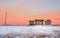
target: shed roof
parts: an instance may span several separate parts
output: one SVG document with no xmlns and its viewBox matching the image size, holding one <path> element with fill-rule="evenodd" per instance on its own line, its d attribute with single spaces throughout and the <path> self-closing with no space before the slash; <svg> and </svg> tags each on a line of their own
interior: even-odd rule
<svg viewBox="0 0 60 38">
<path fill-rule="evenodd" d="M 35 19 L 35 21 L 45 21 L 42 19 Z"/>
<path fill-rule="evenodd" d="M 49 21 L 51 22 L 51 19 L 50 21 L 49 19 L 44 22 Z"/>
</svg>

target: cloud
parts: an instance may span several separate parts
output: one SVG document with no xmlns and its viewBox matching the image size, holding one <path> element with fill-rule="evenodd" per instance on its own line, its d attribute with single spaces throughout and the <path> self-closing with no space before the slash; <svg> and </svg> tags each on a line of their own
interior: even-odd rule
<svg viewBox="0 0 60 38">
<path fill-rule="evenodd" d="M 60 18 L 56 18 L 56 20 L 60 20 Z"/>
</svg>

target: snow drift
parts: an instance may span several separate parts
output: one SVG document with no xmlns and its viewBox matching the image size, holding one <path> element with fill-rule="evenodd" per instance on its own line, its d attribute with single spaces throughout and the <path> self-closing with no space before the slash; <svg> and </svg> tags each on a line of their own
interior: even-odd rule
<svg viewBox="0 0 60 38">
<path fill-rule="evenodd" d="M 60 38 L 60 26 L 44 26 L 38 25 L 40 26 L 36 25 L 38 26 L 0 26 L 0 38 Z"/>
</svg>

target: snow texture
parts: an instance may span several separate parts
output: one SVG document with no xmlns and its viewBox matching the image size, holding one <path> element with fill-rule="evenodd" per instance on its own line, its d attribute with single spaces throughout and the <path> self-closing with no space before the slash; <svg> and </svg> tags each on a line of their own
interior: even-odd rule
<svg viewBox="0 0 60 38">
<path fill-rule="evenodd" d="M 50 26 L 52 25 L 48 26 L 50 25 L 43 26 L 39 25 L 40 26 L 37 25 L 35 26 L 0 26 L 0 38 L 60 38 L 60 26 Z"/>
</svg>

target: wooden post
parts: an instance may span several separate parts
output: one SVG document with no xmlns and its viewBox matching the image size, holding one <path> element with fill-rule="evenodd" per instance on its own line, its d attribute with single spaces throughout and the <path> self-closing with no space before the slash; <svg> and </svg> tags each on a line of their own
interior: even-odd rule
<svg viewBox="0 0 60 38">
<path fill-rule="evenodd" d="M 7 12 L 6 10 L 5 17 L 5 25 L 7 25 Z"/>
</svg>

